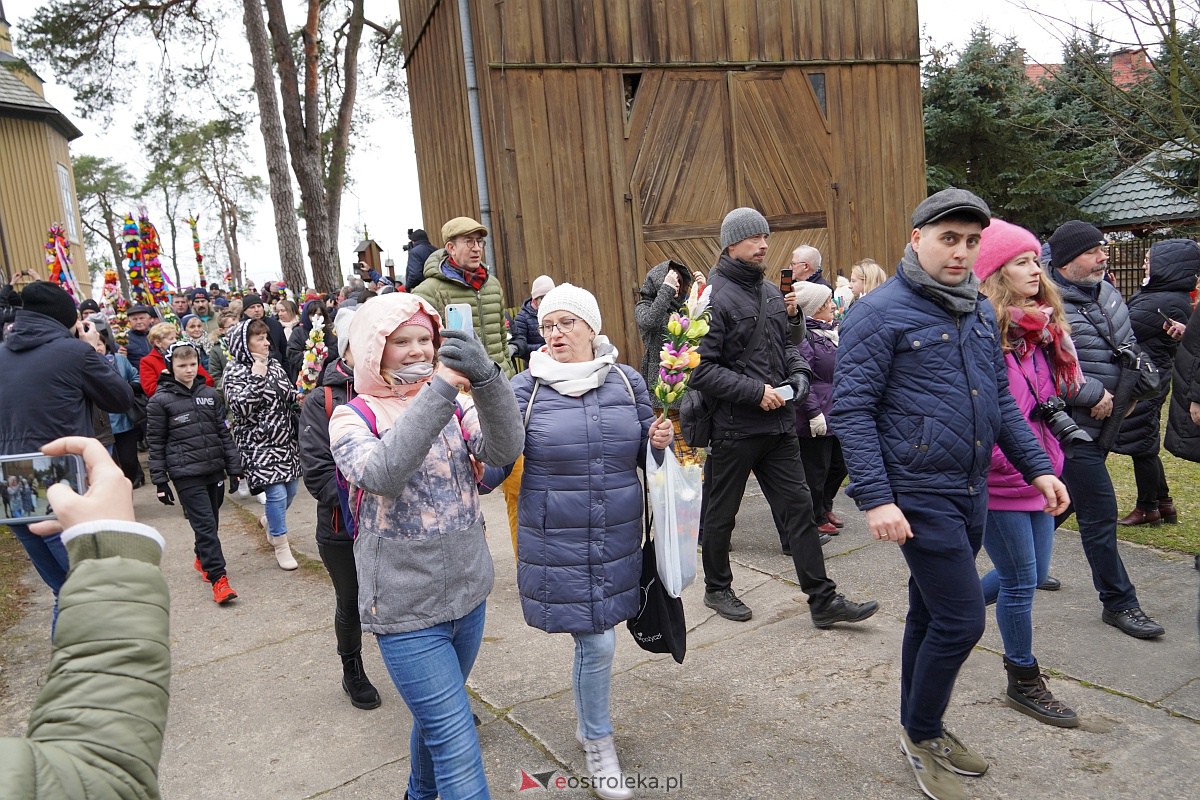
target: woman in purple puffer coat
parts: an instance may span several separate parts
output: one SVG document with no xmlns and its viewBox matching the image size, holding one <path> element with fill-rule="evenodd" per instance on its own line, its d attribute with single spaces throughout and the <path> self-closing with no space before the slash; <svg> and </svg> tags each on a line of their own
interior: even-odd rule
<svg viewBox="0 0 1200 800">
<path fill-rule="evenodd" d="M 800 354 L 809 364 L 814 374 L 809 393 L 802 403 L 796 405 L 796 427 L 805 474 L 811 495 L 813 512 L 819 533 L 829 536 L 838 534 L 839 529 L 827 516 L 833 497 L 828 495 L 827 479 L 836 455 L 840 455 L 839 444 L 829 427 L 827 420 L 832 407 L 833 381 L 838 342 L 838 332 L 834 323 L 835 308 L 830 287 L 805 281 L 795 285 L 796 302 L 804 315 L 806 324 L 806 337 L 798 346 Z"/>
</svg>

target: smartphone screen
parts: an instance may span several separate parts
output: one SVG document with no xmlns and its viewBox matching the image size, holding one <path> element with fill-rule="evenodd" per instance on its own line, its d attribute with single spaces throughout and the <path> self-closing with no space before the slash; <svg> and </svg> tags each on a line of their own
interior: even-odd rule
<svg viewBox="0 0 1200 800">
<path fill-rule="evenodd" d="M 463 331 L 469 333 L 473 333 L 473 323 L 472 308 L 470 304 L 462 303 L 448 305 L 445 310 L 445 326 L 447 329 Z"/>
<path fill-rule="evenodd" d="M 786 295 L 793 290 L 793 269 L 790 267 L 786 267 L 781 269 L 780 289 L 782 293 Z"/>
<path fill-rule="evenodd" d="M 79 455 L 56 456 L 52 457 L 37 453 L 0 456 L 0 497 L 3 503 L 3 515 L 0 519 L 0 524 L 26 524 L 55 518 L 46 498 L 46 489 L 56 483 L 65 482 L 82 495 L 86 490 L 85 466 Z"/>
</svg>

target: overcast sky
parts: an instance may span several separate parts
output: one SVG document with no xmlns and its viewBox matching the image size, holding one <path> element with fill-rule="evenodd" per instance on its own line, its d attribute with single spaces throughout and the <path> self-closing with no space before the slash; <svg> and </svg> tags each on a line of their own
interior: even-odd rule
<svg viewBox="0 0 1200 800">
<path fill-rule="evenodd" d="M 405 229 L 422 225 L 410 118 L 397 115 L 397 101 L 377 98 L 372 105 L 374 120 L 366 137 L 359 139 L 348 170 L 354 182 L 343 199 L 339 251 L 347 265 L 364 225 L 403 272 Z M 922 33 L 939 46 L 962 46 L 975 25 L 982 22 L 1002 36 L 1015 36 L 1033 61 L 1058 62 L 1066 24 L 1096 22 L 1113 38 L 1126 36 L 1127 27 L 1102 0 L 991 0 L 917 0 Z M 47 97 L 86 133 L 72 144 L 73 154 L 88 153 L 125 161 L 136 179 L 144 175 L 147 165 L 137 157 L 138 147 L 129 137 L 130 121 L 118 117 L 107 131 L 76 114 L 70 92 L 54 84 L 52 76 L 42 75 L 48 82 Z M 280 276 L 270 203 L 264 202 L 251 229 L 243 231 L 241 251 L 248 275 L 257 282 Z M 219 244 L 217 224 L 211 214 L 201 218 L 202 251 L 222 264 L 228 260 Z M 4 0 L 4 11 L 19 40 L 21 23 L 42 3 L 37 0 Z M 397 16 L 397 0 L 366 0 L 367 15 L 378 20 Z M 194 281 L 194 266 L 185 224 L 179 244 L 184 283 Z M 252 155 L 260 159 L 260 173 L 266 178 L 265 165 L 261 165 L 261 141 L 256 125 L 250 133 Z M 241 14 L 229 14 L 228 22 L 235 37 L 240 30 Z M 163 235 L 166 226 L 151 206 L 151 218 Z M 1046 15 L 1056 15 L 1058 23 L 1024 9 L 1028 6 Z M 245 57 L 245 75 L 249 75 L 248 52 L 244 46 L 237 51 Z M 293 1 L 288 7 L 298 21 L 300 6 Z M 427 227 L 435 228 L 441 221 L 429 221 Z"/>
</svg>

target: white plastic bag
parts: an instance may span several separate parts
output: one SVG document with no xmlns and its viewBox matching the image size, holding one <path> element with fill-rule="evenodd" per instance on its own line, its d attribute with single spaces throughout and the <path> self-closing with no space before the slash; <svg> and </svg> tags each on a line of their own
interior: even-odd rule
<svg viewBox="0 0 1200 800">
<path fill-rule="evenodd" d="M 656 464 L 654 451 L 648 443 L 646 473 L 653 520 L 658 574 L 669 596 L 678 598 L 686 587 L 692 583 L 696 575 L 696 553 L 701 507 L 702 475 L 701 467 L 696 464 L 681 465 L 671 450 L 662 451 L 663 461 L 661 465 Z"/>
</svg>

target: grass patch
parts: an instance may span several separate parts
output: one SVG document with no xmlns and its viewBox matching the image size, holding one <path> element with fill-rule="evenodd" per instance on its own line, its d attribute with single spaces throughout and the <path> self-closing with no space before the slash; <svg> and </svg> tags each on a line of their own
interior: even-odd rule
<svg viewBox="0 0 1200 800">
<path fill-rule="evenodd" d="M 1200 553 L 1200 498 L 1193 489 L 1200 484 L 1200 464 L 1176 458 L 1164 450 L 1160 454 L 1180 522 L 1175 525 L 1118 526 L 1118 538 L 1128 541 L 1191 554 Z M 1111 454 L 1107 462 L 1118 500 L 1118 513 L 1123 516 L 1135 507 L 1137 496 L 1131 457 Z"/>
<path fill-rule="evenodd" d="M 1200 484 L 1200 464 L 1177 458 L 1162 448 L 1160 455 L 1178 514 L 1179 523 L 1175 525 L 1117 526 L 1118 539 L 1190 554 L 1200 554 L 1200 498 L 1193 489 Z M 1119 517 L 1128 513 L 1136 506 L 1137 492 L 1131 457 L 1114 454 L 1108 457 L 1107 466 L 1115 488 Z M 1163 408 L 1160 423 L 1160 436 L 1165 435 L 1170 398 Z M 1077 531 L 1076 517 L 1072 518 L 1064 527 Z"/>
<path fill-rule="evenodd" d="M 30 563 L 24 549 L 8 527 L 0 525 L 0 637 L 19 621 L 25 610 L 27 594 L 31 591 L 20 579 Z M 7 665 L 6 651 L 0 651 L 0 697 L 6 696 L 9 688 L 5 677 Z"/>
<path fill-rule="evenodd" d="M 7 526 L 0 526 L 0 634 L 4 633 L 18 621 L 25 608 L 25 598 L 30 590 L 20 580 L 30 563 L 24 549 Z"/>
</svg>

